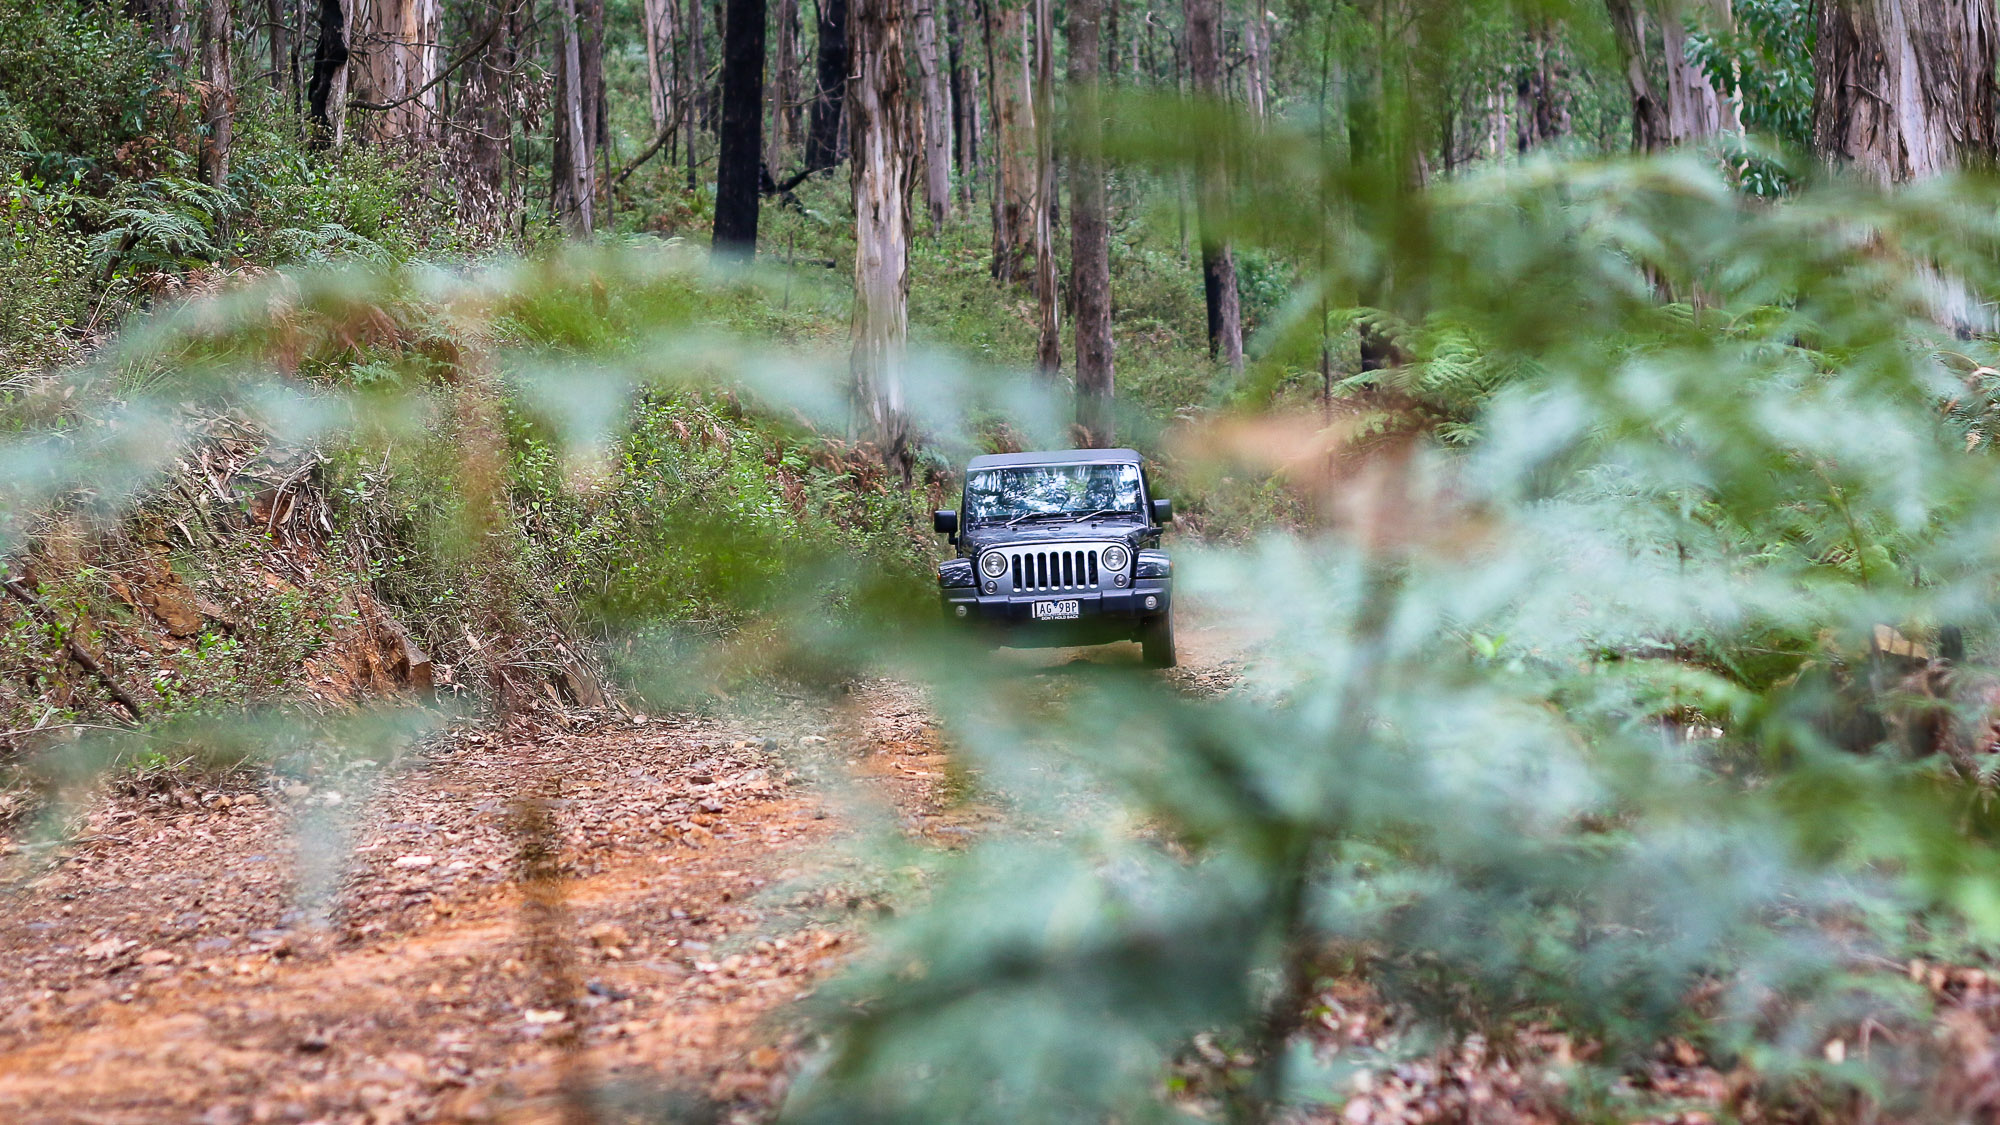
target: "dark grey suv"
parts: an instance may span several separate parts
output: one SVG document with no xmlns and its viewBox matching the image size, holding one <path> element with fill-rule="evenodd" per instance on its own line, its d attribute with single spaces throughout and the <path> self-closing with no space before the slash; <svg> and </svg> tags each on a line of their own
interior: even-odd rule
<svg viewBox="0 0 2000 1125">
<path fill-rule="evenodd" d="M 968 463 L 960 509 L 935 512 L 935 529 L 949 536 L 959 556 L 940 564 L 938 580 L 946 616 L 994 630 L 1000 645 L 1034 647 L 1140 641 L 1148 665 L 1171 668 L 1176 661 L 1171 612 L 1172 561 L 1159 545 L 1165 524 L 1172 520 L 1172 502 L 1152 497 L 1140 456 L 1130 449 L 1087 449 L 980 456 Z"/>
</svg>

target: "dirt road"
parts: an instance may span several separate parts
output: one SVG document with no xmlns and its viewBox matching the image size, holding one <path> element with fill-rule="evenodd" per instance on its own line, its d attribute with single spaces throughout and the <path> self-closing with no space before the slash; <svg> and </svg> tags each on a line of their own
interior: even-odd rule
<svg viewBox="0 0 2000 1125">
<path fill-rule="evenodd" d="M 571 1091 L 594 1089 L 600 1121 L 671 1108 L 671 1120 L 767 1118 L 798 1059 L 806 996 L 852 951 L 877 904 L 867 865 L 851 858 L 856 796 L 894 814 L 905 832 L 948 847 L 976 828 L 976 814 L 949 803 L 946 759 L 914 690 L 873 681 L 834 706 L 797 701 L 736 723 L 692 717 L 454 732 L 401 770 L 351 769 L 299 781 L 202 791 L 174 781 L 103 796 L 74 843 L 54 850 L 0 840 L 0 996 L 0 1121 L 65 1123 L 559 1121 Z M 1137 646 L 1006 655 L 1025 669 L 1079 660 L 1135 663 Z M 1228 679 L 1227 653 L 1192 647 L 1181 685 L 1202 692 Z"/>
<path fill-rule="evenodd" d="M 81 841 L 54 857 L 8 843 L 10 874 L 26 882 L 0 908 L 0 1117 L 11 1122 L 311 1121 L 556 1120 L 566 1090 L 593 1086 L 608 1110 L 674 1107 L 677 1119 L 763 1117 L 782 1091 L 796 1021 L 787 1014 L 855 944 L 855 912 L 872 909 L 865 887 L 845 884 L 837 838 L 847 829 L 823 790 L 791 772 L 800 761 L 850 765 L 918 831 L 949 818 L 936 793 L 944 762 L 903 688 L 866 685 L 843 715 L 800 705 L 758 730 L 692 718 L 448 737 L 418 766 L 384 779 L 359 769 L 314 785 L 269 783 L 247 791 L 197 792 L 182 788 L 109 796 L 94 809 Z M 347 856 L 325 903 L 308 894 L 315 851 Z M 523 855 L 522 840 L 538 809 L 546 811 L 548 856 Z M 345 838 L 300 851 L 317 826 L 345 822 Z"/>
</svg>

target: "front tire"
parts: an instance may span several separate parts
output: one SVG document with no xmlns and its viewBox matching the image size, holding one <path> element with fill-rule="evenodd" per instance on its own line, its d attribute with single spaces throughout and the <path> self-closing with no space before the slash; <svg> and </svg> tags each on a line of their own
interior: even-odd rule
<svg viewBox="0 0 2000 1125">
<path fill-rule="evenodd" d="M 1173 668 L 1178 663 L 1171 615 L 1165 615 L 1146 625 L 1139 631 L 1138 639 L 1141 644 L 1144 663 L 1149 667 L 1160 669 Z"/>
</svg>

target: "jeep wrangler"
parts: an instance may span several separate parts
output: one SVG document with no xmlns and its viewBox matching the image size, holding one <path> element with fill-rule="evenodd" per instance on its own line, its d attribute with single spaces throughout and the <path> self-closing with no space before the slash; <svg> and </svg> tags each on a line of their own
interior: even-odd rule
<svg viewBox="0 0 2000 1125">
<path fill-rule="evenodd" d="M 1159 547 L 1165 524 L 1172 520 L 1172 501 L 1152 497 L 1139 455 L 1130 449 L 1086 449 L 979 456 L 967 465 L 960 509 L 934 512 L 934 526 L 957 548 L 957 556 L 940 564 L 937 577 L 945 616 L 993 631 L 998 644 L 1009 647 L 1045 647 L 1139 641 L 1147 665 L 1172 668 L 1176 660 L 1171 611 L 1171 559 Z"/>
</svg>

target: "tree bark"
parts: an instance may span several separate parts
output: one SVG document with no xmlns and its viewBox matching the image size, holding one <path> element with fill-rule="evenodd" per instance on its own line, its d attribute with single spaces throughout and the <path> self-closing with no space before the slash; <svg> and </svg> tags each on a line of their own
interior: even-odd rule
<svg viewBox="0 0 2000 1125">
<path fill-rule="evenodd" d="M 699 128 L 699 84 L 705 80 L 699 67 L 700 27 L 700 0 L 687 0 L 684 47 L 677 55 L 677 86 L 684 104 L 681 113 L 684 132 L 685 190 L 691 194 L 696 190 L 698 183 L 697 141 Z"/>
<path fill-rule="evenodd" d="M 1108 230 L 1102 137 L 1101 24 L 1103 0 L 1071 0 L 1068 28 L 1074 147 L 1071 165 L 1071 288 L 1074 302 L 1076 422 L 1088 446 L 1104 448 L 1113 444 L 1114 360 Z"/>
<path fill-rule="evenodd" d="M 798 0 L 779 0 L 775 23 L 776 35 L 774 68 L 769 83 L 771 107 L 767 162 L 774 171 L 784 166 L 785 157 L 798 134 L 799 82 L 799 17 Z"/>
<path fill-rule="evenodd" d="M 960 0 L 946 0 L 946 36 L 955 166 L 958 172 L 960 200 L 969 208 L 977 173 L 977 151 L 974 130 L 978 117 L 975 69 L 965 64 L 961 26 L 958 13 Z"/>
<path fill-rule="evenodd" d="M 766 23 L 765 0 L 728 0 L 723 42 L 722 96 L 712 248 L 716 253 L 751 258 L 756 251 L 763 149 L 762 129 Z"/>
<path fill-rule="evenodd" d="M 267 0 L 265 17 L 269 54 L 270 81 L 275 92 L 283 94 L 287 85 L 289 49 L 289 30 L 287 25 L 284 0 Z"/>
<path fill-rule="evenodd" d="M 642 0 L 641 17 L 648 80 L 649 110 L 655 137 L 667 128 L 674 96 L 674 76 L 667 56 L 674 36 L 673 20 L 668 0 Z"/>
<path fill-rule="evenodd" d="M 684 90 L 692 100 L 689 120 L 705 127 L 712 125 L 712 110 L 708 73 L 709 68 L 703 24 L 703 0 L 686 0 L 688 23 L 688 55 L 690 67 Z M 690 161 L 692 161 L 692 140 L 695 134 L 692 130 L 689 134 L 690 142 Z"/>
<path fill-rule="evenodd" d="M 1666 103 L 1652 85 L 1647 47 L 1648 27 L 1645 8 L 1641 6 L 1642 0 L 1606 0 L 1607 12 L 1620 53 L 1632 114 L 1632 148 L 1638 152 L 1655 152 L 1669 144 L 1669 131 Z"/>
<path fill-rule="evenodd" d="M 1054 47 L 1052 0 L 1034 0 L 1034 55 L 1033 102 L 1036 150 L 1033 241 L 1038 320 L 1038 367 L 1045 376 L 1054 377 L 1061 369 L 1060 298 L 1055 242 L 1055 228 L 1059 188 L 1056 165 L 1053 63 Z"/>
<path fill-rule="evenodd" d="M 1663 52 L 1665 65 L 1668 138 L 1676 145 L 1704 140 L 1726 131 L 1741 131 L 1734 105 L 1716 89 L 1705 72 L 1686 57 L 1686 20 L 1691 14 L 1710 30 L 1726 30 L 1731 21 L 1729 0 L 1668 0 L 1662 21 Z"/>
<path fill-rule="evenodd" d="M 594 166 L 600 148 L 608 144 L 603 66 L 603 47 L 605 35 L 605 0 L 574 0 L 579 28 L 578 40 L 584 132 L 588 140 L 587 156 Z"/>
<path fill-rule="evenodd" d="M 1814 149 L 1824 161 L 1851 166 L 1870 179 L 1883 184 L 1910 182 L 1965 165 L 1990 163 L 1996 155 L 1995 12 L 1989 0 L 1821 0 L 1815 51 Z"/>
<path fill-rule="evenodd" d="M 1569 68 L 1561 38 L 1550 24 L 1538 20 L 1529 27 L 1526 38 L 1528 61 L 1517 74 L 1516 150 L 1525 154 L 1568 136 L 1572 130 L 1569 103 Z"/>
<path fill-rule="evenodd" d="M 392 107 L 368 112 L 357 121 L 361 133 L 367 140 L 419 142 L 427 139 L 438 102 L 438 87 L 432 84 L 440 69 L 441 0 L 349 0 L 351 67 L 354 101 Z"/>
<path fill-rule="evenodd" d="M 1210 152 L 1198 163 L 1199 192 L 1198 205 L 1208 337 L 1211 356 L 1239 372 L 1243 366 L 1241 311 L 1233 251 L 1221 228 L 1229 191 L 1227 171 L 1220 154 Z M 1221 105 L 1222 83 L 1218 0 L 1184 0 L 1189 69 L 1195 94 L 1213 105 Z"/>
<path fill-rule="evenodd" d="M 841 159 L 841 140 L 850 61 L 848 43 L 848 0 L 818 0 L 817 91 L 811 110 L 806 152 L 807 170 L 816 171 L 835 167 Z"/>
<path fill-rule="evenodd" d="M 200 36 L 203 116 L 206 132 L 201 149 L 200 164 L 204 181 L 218 189 L 227 187 L 231 152 L 235 95 L 230 55 L 233 14 L 230 0 L 207 0 Z"/>
<path fill-rule="evenodd" d="M 940 71 L 937 28 L 934 0 L 915 0 L 914 38 L 921 86 L 925 196 L 933 230 L 942 230 L 950 204 L 951 127 L 948 104 Z"/>
<path fill-rule="evenodd" d="M 594 228 L 594 200 L 591 138 L 586 128 L 581 58 L 582 50 L 577 0 L 556 0 L 558 49 L 553 113 L 553 208 L 571 237 L 587 237 Z"/>
<path fill-rule="evenodd" d="M 1244 23 L 1243 36 L 1246 102 L 1254 120 L 1261 124 L 1266 120 L 1269 93 L 1268 54 L 1271 46 L 1264 0 L 1252 0 L 1251 9 Z"/>
<path fill-rule="evenodd" d="M 980 66 L 977 53 L 966 48 L 964 22 L 957 17 L 964 0 L 950 0 L 952 16 L 952 58 L 957 58 L 954 66 L 962 79 L 958 109 L 958 159 L 961 165 L 957 193 L 970 211 L 982 169 L 979 139 L 987 135 L 980 114 Z"/>
<path fill-rule="evenodd" d="M 346 0 L 319 0 L 318 29 L 309 94 L 309 119 L 315 127 L 314 147 L 339 146 L 343 139 L 351 54 L 346 39 Z"/>
<path fill-rule="evenodd" d="M 848 100 L 852 156 L 851 177 L 856 224 L 855 294 L 852 328 L 852 368 L 856 406 L 867 437 L 887 465 L 898 470 L 908 483 L 913 464 L 904 396 L 904 359 L 907 336 L 908 252 L 912 225 L 909 204 L 914 175 L 909 153 L 915 127 L 906 85 L 903 0 L 852 0 L 856 67 Z"/>
<path fill-rule="evenodd" d="M 1025 277 L 1032 260 L 1036 146 L 1032 108 L 1031 58 L 1026 48 L 1027 22 L 1019 0 L 986 0 L 986 25 L 993 118 L 992 138 L 996 146 L 992 274 L 999 282 L 1010 283 Z"/>
</svg>

